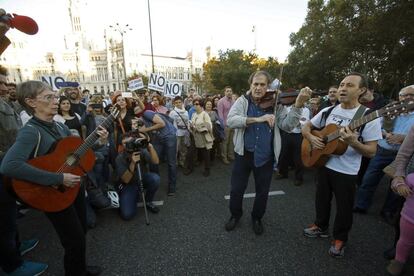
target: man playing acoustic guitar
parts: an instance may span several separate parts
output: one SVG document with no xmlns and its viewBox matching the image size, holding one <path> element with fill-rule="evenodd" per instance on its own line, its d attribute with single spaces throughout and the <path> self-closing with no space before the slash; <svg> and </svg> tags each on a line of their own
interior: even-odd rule
<svg viewBox="0 0 414 276">
<path fill-rule="evenodd" d="M 69 189 L 79 185 L 81 177 L 71 173 L 57 173 L 39 169 L 27 163 L 30 159 L 48 154 L 55 143 L 59 140 L 72 134 L 64 124 L 53 122 L 53 116 L 57 113 L 58 101 L 56 95 L 49 86 L 39 81 L 28 81 L 17 85 L 17 95 L 19 103 L 33 116 L 18 134 L 16 141 L 6 154 L 1 165 L 1 172 L 9 177 L 35 183 L 41 186 L 62 185 Z M 65 250 L 64 263 L 65 275 L 79 276 L 84 275 L 100 275 L 101 268 L 97 267 L 86 266 L 86 223 L 85 192 L 82 186 L 74 202 L 64 209 L 56 212 L 44 212 L 53 225 Z M 96 131 L 101 144 L 105 143 L 108 133 L 103 127 Z"/>
<path fill-rule="evenodd" d="M 312 238 L 320 237 L 324 238 L 328 237 L 332 194 L 335 196 L 336 200 L 337 211 L 334 224 L 333 235 L 333 241 L 328 253 L 333 257 L 343 257 L 345 245 L 348 239 L 348 234 L 352 226 L 353 215 L 352 211 L 353 207 L 356 182 L 362 156 L 373 157 L 375 154 L 378 140 L 382 138 L 380 122 L 379 119 L 367 123 L 360 134 L 350 130 L 348 126 L 355 116 L 360 108 L 358 100 L 361 95 L 364 94 L 367 88 L 367 82 L 364 75 L 357 73 L 351 73 L 344 78 L 340 84 L 338 91 L 339 100 L 340 104 L 334 107 L 328 107 L 322 110 L 303 127 L 302 131 L 303 137 L 310 142 L 313 148 L 322 149 L 326 146 L 323 139 L 310 133 L 313 128 L 322 128 L 329 124 L 335 124 L 342 127 L 339 132 L 341 140 L 348 145 L 346 152 L 342 155 L 331 155 L 325 165 L 318 169 L 318 183 L 316 189 L 315 208 L 316 206 L 316 218 L 314 223 L 304 230 L 304 236 Z M 331 112 L 326 116 L 328 109 Z M 362 138 L 362 143 L 359 138 Z"/>
</svg>

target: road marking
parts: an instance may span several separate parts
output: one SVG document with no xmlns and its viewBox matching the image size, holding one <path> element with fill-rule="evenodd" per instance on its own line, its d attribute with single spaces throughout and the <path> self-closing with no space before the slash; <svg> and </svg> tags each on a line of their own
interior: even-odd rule
<svg viewBox="0 0 414 276">
<path fill-rule="evenodd" d="M 279 195 L 285 195 L 285 192 L 283 191 L 270 191 L 268 195 L 270 196 Z M 254 198 L 256 194 L 254 193 L 248 193 L 243 195 L 244 198 Z M 228 195 L 224 196 L 225 199 L 228 200 L 230 199 L 230 195 Z"/>
<path fill-rule="evenodd" d="M 162 206 L 164 203 L 164 201 L 153 201 L 152 203 L 156 206 Z M 143 207 L 143 203 L 141 202 L 140 201 L 137 205 L 137 207 Z"/>
</svg>

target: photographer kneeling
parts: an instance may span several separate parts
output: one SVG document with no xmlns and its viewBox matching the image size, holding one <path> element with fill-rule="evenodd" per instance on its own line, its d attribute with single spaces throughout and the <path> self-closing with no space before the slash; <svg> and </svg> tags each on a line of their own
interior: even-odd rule
<svg viewBox="0 0 414 276">
<path fill-rule="evenodd" d="M 149 137 L 144 134 L 133 131 L 125 134 L 123 136 L 122 142 L 124 149 L 116 158 L 116 169 L 121 181 L 118 188 L 120 211 L 120 216 L 125 220 L 130 220 L 135 216 L 137 207 L 137 202 L 141 191 L 137 169 L 137 165 L 140 166 L 143 184 L 145 191 L 145 199 L 147 208 L 151 213 L 159 213 L 159 208 L 152 203 L 154 196 L 159 187 L 160 181 L 159 174 L 149 172 L 146 165 L 151 164 L 155 165 L 159 163 L 159 158 L 153 146 L 149 141 Z"/>
</svg>

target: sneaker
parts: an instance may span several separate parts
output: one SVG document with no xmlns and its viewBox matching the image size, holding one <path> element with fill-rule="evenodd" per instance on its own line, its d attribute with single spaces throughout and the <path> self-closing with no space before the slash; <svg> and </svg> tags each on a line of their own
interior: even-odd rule
<svg viewBox="0 0 414 276">
<path fill-rule="evenodd" d="M 396 260 L 391 260 L 390 264 L 388 265 L 386 269 L 389 274 L 392 275 L 396 275 L 394 276 L 400 275 L 402 274 L 404 267 L 404 263 L 402 263 Z"/>
<path fill-rule="evenodd" d="M 334 240 L 332 243 L 330 248 L 328 252 L 330 256 L 334 257 L 335 258 L 341 258 L 344 256 L 345 242 L 338 240 Z"/>
<path fill-rule="evenodd" d="M 325 238 L 329 237 L 328 229 L 324 230 L 323 230 L 315 224 L 313 224 L 303 230 L 303 234 L 307 237 L 312 238 Z"/>
<path fill-rule="evenodd" d="M 160 209 L 151 202 L 146 204 L 147 210 L 148 210 L 152 213 L 156 214 L 159 213 Z"/>
<path fill-rule="evenodd" d="M 5 275 L 14 276 L 36 276 L 40 275 L 45 272 L 48 267 L 48 265 L 43 263 L 39 263 L 27 261 L 23 261 L 22 265 L 12 272 Z"/>
<path fill-rule="evenodd" d="M 22 241 L 19 248 L 20 254 L 22 256 L 30 251 L 36 247 L 39 242 L 39 240 L 35 239 L 29 239 L 31 240 L 26 240 Z"/>
<path fill-rule="evenodd" d="M 240 219 L 238 218 L 234 218 L 236 217 L 231 216 L 229 220 L 225 225 L 225 229 L 226 231 L 230 231 L 234 230 L 237 225 L 238 224 Z"/>
</svg>

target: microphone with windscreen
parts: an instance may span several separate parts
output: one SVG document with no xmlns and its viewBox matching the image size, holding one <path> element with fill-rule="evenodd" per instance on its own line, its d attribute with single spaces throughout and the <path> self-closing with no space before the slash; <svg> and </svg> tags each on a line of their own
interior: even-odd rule
<svg viewBox="0 0 414 276">
<path fill-rule="evenodd" d="M 27 16 L 18 15 L 14 13 L 12 15 L 10 14 L 5 14 L 1 16 L 0 17 L 0 22 L 4 23 L 11 27 L 11 28 L 15 28 L 20 31 L 27 34 L 32 35 L 36 34 L 38 31 L 38 26 L 36 22 L 31 18 Z"/>
</svg>

